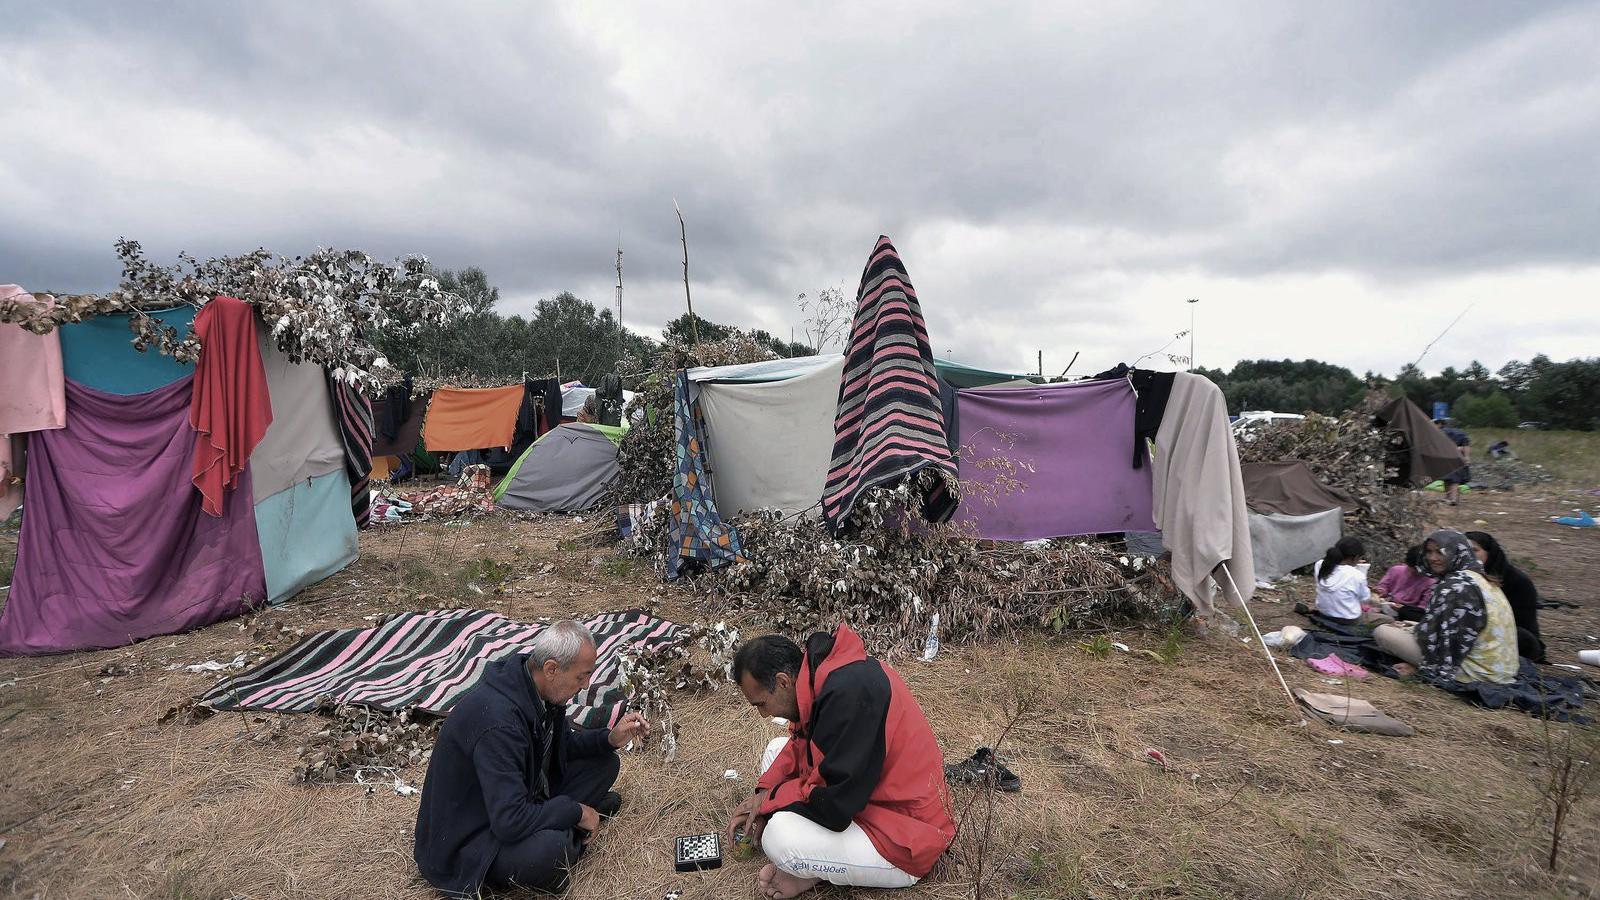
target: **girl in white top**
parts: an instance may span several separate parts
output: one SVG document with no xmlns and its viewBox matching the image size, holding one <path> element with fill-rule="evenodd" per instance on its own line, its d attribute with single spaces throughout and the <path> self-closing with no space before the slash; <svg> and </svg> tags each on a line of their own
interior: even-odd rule
<svg viewBox="0 0 1600 900">
<path fill-rule="evenodd" d="M 1361 622 L 1363 613 L 1363 603 L 1371 599 L 1366 570 L 1361 565 L 1365 547 L 1357 538 L 1345 537 L 1327 551 L 1324 558 L 1315 564 L 1316 609 L 1324 617 L 1351 624 Z"/>
</svg>

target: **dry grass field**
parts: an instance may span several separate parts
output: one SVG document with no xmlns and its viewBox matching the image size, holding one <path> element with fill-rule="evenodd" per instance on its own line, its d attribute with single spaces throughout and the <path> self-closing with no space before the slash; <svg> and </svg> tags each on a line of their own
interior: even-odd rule
<svg viewBox="0 0 1600 900">
<path fill-rule="evenodd" d="M 1139 653 L 1096 652 L 1095 635 L 1039 636 L 947 649 L 932 663 L 896 658 L 952 761 L 1001 736 L 1021 700 L 1026 711 L 1006 734 L 1001 750 L 1025 782 L 1021 793 L 990 796 L 958 788 L 963 833 L 938 870 L 904 898 L 1194 897 L 1342 898 L 1600 897 L 1600 795 L 1574 815 L 1558 871 L 1545 868 L 1550 814 L 1541 797 L 1549 743 L 1562 729 L 1515 712 L 1478 709 L 1431 688 L 1382 679 L 1334 685 L 1284 653 L 1277 656 L 1290 685 L 1362 696 L 1418 730 L 1410 739 L 1354 734 L 1301 720 L 1278 688 L 1259 646 L 1217 628 L 1202 638 L 1157 626 L 1106 635 L 1135 649 L 1162 650 L 1166 663 Z M 284 630 L 358 626 L 385 612 L 441 606 L 477 606 L 522 619 L 648 606 L 682 622 L 718 616 L 687 589 L 662 585 L 643 565 L 610 549 L 578 549 L 574 520 L 490 517 L 463 523 L 422 523 L 363 534 L 361 561 L 283 608 L 118 650 L 0 662 L 0 895 L 28 898 L 425 898 L 436 896 L 415 874 L 409 839 L 418 801 L 384 784 L 303 785 L 291 780 L 301 746 L 327 722 L 319 717 L 226 713 L 192 724 L 162 719 L 219 677 L 168 667 L 271 655 L 294 641 Z M 620 788 L 627 801 L 575 875 L 575 898 L 750 898 L 758 862 L 733 862 L 718 871 L 677 876 L 669 863 L 672 836 L 722 827 L 735 790 L 748 788 L 758 750 L 777 730 L 728 688 L 675 698 L 682 750 L 669 764 L 654 747 L 626 756 Z M 1436 507 L 1442 523 L 1497 532 L 1550 596 L 1583 604 L 1544 614 L 1553 659 L 1568 663 L 1579 647 L 1600 647 L 1600 533 L 1558 528 L 1544 520 L 1590 497 L 1571 487 L 1539 486 L 1512 494 L 1472 494 L 1460 508 Z M 1264 628 L 1288 622 L 1304 581 L 1251 602 Z M 0 533 L 0 558 L 14 552 L 15 530 Z M 414 785 L 424 780 L 420 764 L 398 773 Z M 764 630 L 761 621 L 731 620 L 748 634 Z"/>
</svg>

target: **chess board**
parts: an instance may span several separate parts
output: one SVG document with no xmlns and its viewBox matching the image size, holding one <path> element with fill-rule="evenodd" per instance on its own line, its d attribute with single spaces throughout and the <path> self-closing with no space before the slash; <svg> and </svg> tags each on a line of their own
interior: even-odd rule
<svg viewBox="0 0 1600 900">
<path fill-rule="evenodd" d="M 718 868 L 722 865 L 721 835 L 715 832 L 677 837 L 675 844 L 675 871 L 684 872 Z"/>
</svg>

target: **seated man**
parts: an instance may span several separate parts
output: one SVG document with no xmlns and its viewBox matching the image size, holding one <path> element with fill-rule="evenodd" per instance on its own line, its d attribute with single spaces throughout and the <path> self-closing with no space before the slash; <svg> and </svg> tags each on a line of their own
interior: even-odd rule
<svg viewBox="0 0 1600 900">
<path fill-rule="evenodd" d="M 868 655 L 858 634 L 841 624 L 833 633 L 812 634 L 804 650 L 783 636 L 769 635 L 746 642 L 735 655 L 732 673 L 747 700 L 764 716 L 789 719 L 790 736 L 776 739 L 766 750 L 755 794 L 734 810 L 727 837 L 740 828 L 771 860 L 758 875 L 761 894 L 772 899 L 794 897 L 825 879 L 835 884 L 868 887 L 908 887 L 928 873 L 954 837 L 955 826 L 949 811 L 940 749 L 924 714 L 896 671 Z"/>
<path fill-rule="evenodd" d="M 599 826 L 601 816 L 613 815 L 621 798 L 610 790 L 621 768 L 615 749 L 648 734 L 648 725 L 638 713 L 627 714 L 615 728 L 573 731 L 568 724 L 565 704 L 588 683 L 597 662 L 593 638 L 580 622 L 566 621 L 549 626 L 535 637 L 528 653 L 510 656 L 489 664 L 480 682 L 455 705 L 440 731 L 425 779 L 414 839 L 414 859 L 427 882 L 453 896 L 476 897 L 484 883 L 563 891 L 570 870 Z"/>
</svg>

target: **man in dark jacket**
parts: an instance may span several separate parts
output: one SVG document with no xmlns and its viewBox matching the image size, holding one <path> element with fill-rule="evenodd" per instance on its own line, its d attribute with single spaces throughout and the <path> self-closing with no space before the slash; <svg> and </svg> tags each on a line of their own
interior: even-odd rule
<svg viewBox="0 0 1600 900">
<path fill-rule="evenodd" d="M 414 858 L 424 878 L 453 897 L 475 897 L 484 884 L 518 886 L 555 892 L 565 889 L 568 873 L 604 817 L 616 813 L 621 798 L 610 790 L 621 768 L 616 749 L 647 735 L 649 726 L 636 712 L 626 715 L 615 728 L 573 731 L 568 725 L 565 704 L 590 681 L 597 655 L 592 636 L 579 622 L 559 622 L 538 633 L 527 654 L 509 656 L 488 665 L 479 684 L 458 702 L 441 728 L 424 783 L 414 841 Z"/>
<path fill-rule="evenodd" d="M 859 635 L 842 624 L 834 632 L 812 634 L 803 650 L 783 636 L 767 635 L 745 643 L 734 657 L 733 674 L 746 698 L 763 715 L 789 719 L 791 734 L 768 745 L 755 794 L 735 811 L 729 826 L 729 838 L 741 827 L 771 860 L 758 877 L 760 893 L 769 898 L 791 898 L 825 880 L 841 885 L 890 888 L 911 886 L 929 872 L 954 837 L 940 750 L 922 709 L 893 667 L 867 655 Z"/>
</svg>

